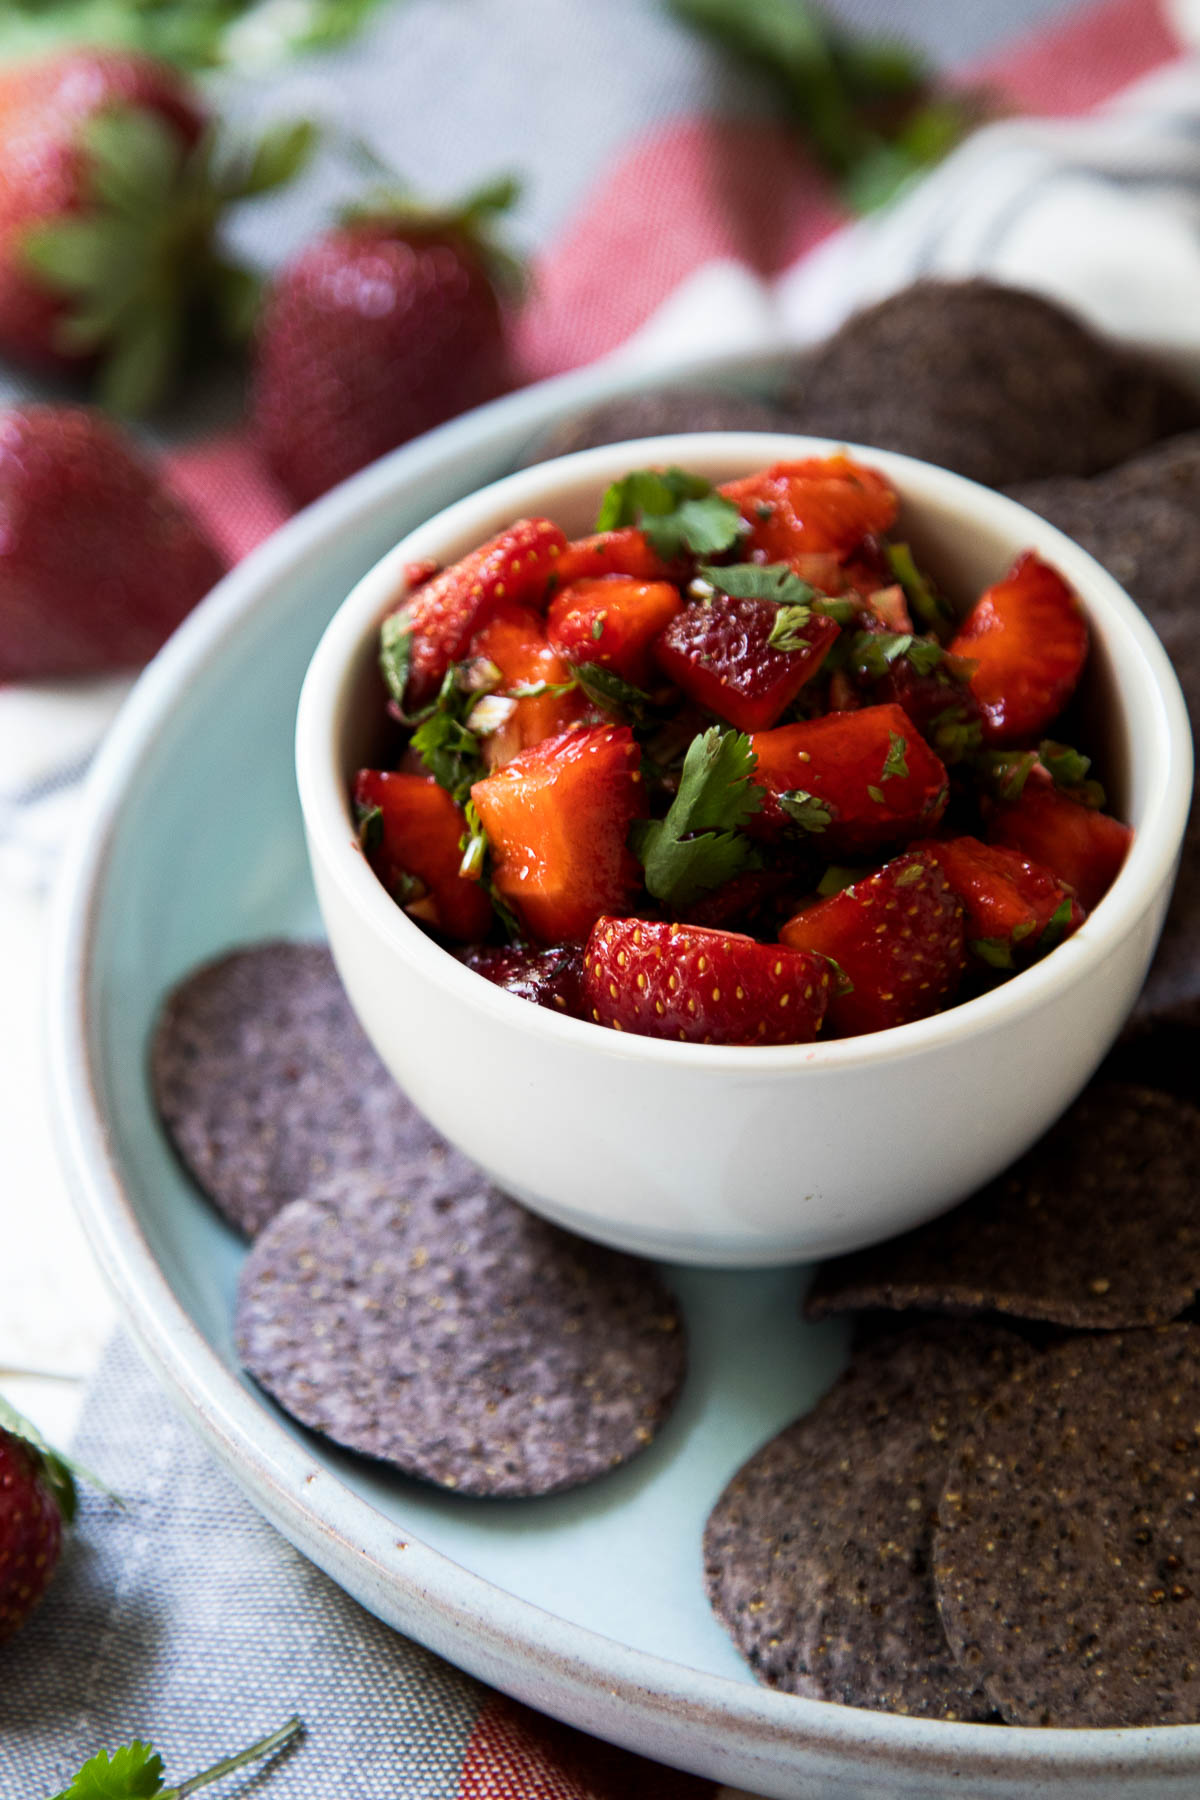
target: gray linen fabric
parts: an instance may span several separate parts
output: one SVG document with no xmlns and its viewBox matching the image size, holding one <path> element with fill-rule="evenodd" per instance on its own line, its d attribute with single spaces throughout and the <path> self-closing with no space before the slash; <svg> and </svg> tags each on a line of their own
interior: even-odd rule
<svg viewBox="0 0 1200 1800">
<path fill-rule="evenodd" d="M 273 1800 L 446 1800 L 458 1790 L 458 1771 L 485 1693 L 477 1683 L 381 1624 L 289 1546 L 249 1505 L 174 1411 L 124 1337 L 109 1348 L 94 1384 L 76 1448 L 79 1456 L 123 1495 L 124 1509 L 89 1491 L 47 1599 L 23 1631 L 0 1648 L 0 1800 L 37 1800 L 60 1789 L 89 1755 L 140 1735 L 162 1751 L 169 1781 L 179 1781 L 299 1713 L 307 1736 L 279 1760 L 268 1784 L 234 1780 L 220 1792 L 241 1795 L 263 1786 Z"/>
</svg>

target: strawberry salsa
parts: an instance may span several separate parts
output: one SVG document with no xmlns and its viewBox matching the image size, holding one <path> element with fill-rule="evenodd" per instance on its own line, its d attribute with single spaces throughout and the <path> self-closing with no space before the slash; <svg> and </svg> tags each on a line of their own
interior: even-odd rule
<svg viewBox="0 0 1200 1800">
<path fill-rule="evenodd" d="M 620 1031 L 722 1045 L 780 1045 L 876 1031 L 924 1017 L 1010 976 L 1072 933 L 1116 877 L 1132 833 L 1108 812 L 1086 757 L 1062 740 L 1089 646 L 1081 603 L 1054 568 L 1026 552 L 960 617 L 891 532 L 898 499 L 875 469 L 838 457 L 784 463 L 717 487 L 679 468 L 635 470 L 605 493 L 594 535 L 571 542 L 550 519 L 524 519 L 450 568 L 410 567 L 403 604 L 382 623 L 380 663 L 389 694 L 389 766 L 359 771 L 353 791 L 363 850 L 394 900 L 483 976 L 530 1000 Z"/>
</svg>

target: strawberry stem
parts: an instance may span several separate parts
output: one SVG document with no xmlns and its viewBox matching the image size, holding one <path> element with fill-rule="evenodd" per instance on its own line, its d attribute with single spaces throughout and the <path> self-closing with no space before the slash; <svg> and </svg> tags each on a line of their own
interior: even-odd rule
<svg viewBox="0 0 1200 1800">
<path fill-rule="evenodd" d="M 185 1800 L 186 1796 L 238 1769 L 272 1754 L 296 1739 L 303 1731 L 303 1724 L 298 1716 L 294 1716 L 275 1731 L 261 1738 L 247 1748 L 222 1760 L 209 1769 L 189 1778 L 175 1787 L 162 1790 L 157 1800 Z"/>
</svg>

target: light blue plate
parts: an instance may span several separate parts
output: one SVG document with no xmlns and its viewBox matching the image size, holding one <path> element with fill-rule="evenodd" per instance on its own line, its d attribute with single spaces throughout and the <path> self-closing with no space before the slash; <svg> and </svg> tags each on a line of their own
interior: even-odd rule
<svg viewBox="0 0 1200 1800">
<path fill-rule="evenodd" d="M 408 446 L 311 508 L 235 571 L 185 625 L 140 681 L 93 774 L 87 823 L 59 899 L 52 990 L 52 1074 L 69 1173 L 93 1244 L 147 1355 L 185 1411 L 255 1503 L 294 1542 L 381 1617 L 527 1702 L 648 1755 L 771 1795 L 840 1796 L 1060 1795 L 1153 1800 L 1200 1790 L 1200 1731 L 1036 1732 L 924 1723 L 799 1700 L 757 1689 L 710 1613 L 702 1588 L 700 1537 L 707 1510 L 741 1460 L 826 1388 L 844 1354 L 840 1327 L 801 1324 L 797 1273 L 668 1272 L 687 1313 L 693 1364 L 681 1408 L 655 1445 L 632 1465 L 580 1492 L 539 1501 L 492 1503 L 462 1499 L 382 1474 L 300 1430 L 239 1374 L 230 1343 L 233 1299 L 243 1247 L 180 1173 L 153 1115 L 146 1078 L 147 1037 L 164 992 L 198 961 L 234 944 L 319 931 L 292 777 L 293 716 L 303 672 L 329 615 L 381 553 L 422 519 L 509 469 L 539 430 L 571 409 L 641 381 L 594 372 L 528 390 Z M 748 388 L 770 371 L 742 360 L 691 372 Z"/>
</svg>

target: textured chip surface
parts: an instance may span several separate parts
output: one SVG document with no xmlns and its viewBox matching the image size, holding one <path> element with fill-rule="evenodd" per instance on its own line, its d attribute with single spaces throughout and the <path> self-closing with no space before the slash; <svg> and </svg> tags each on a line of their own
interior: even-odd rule
<svg viewBox="0 0 1200 1800">
<path fill-rule="evenodd" d="M 1200 742 L 1200 635 L 1196 628 L 1196 597 L 1200 590 L 1200 433 L 1187 433 L 1157 446 L 1106 474 L 1087 480 L 1047 481 L 1013 489 L 1013 495 L 1073 538 L 1102 563 L 1146 613 L 1167 650 L 1187 702 L 1194 740 Z M 1135 1032 L 1160 1024 L 1200 1026 L 1200 805 L 1194 800 L 1174 894 L 1149 978 L 1131 1017 Z"/>
<path fill-rule="evenodd" d="M 972 1423 L 954 1452 L 934 1542 L 934 1566 L 942 1620 L 957 1657 L 975 1674 L 1007 1721 L 1026 1725 L 1145 1726 L 1200 1722 L 1200 1329 L 1175 1325 L 1161 1330 L 1072 1338 L 1053 1349 L 1032 1369 L 1018 1370 Z"/>
<path fill-rule="evenodd" d="M 650 436 L 709 431 L 786 431 L 794 428 L 787 413 L 769 403 L 723 389 L 688 386 L 659 389 L 621 396 L 563 420 L 529 449 L 520 466 L 529 466 L 576 451 Z"/>
<path fill-rule="evenodd" d="M 285 1205 L 339 1172 L 421 1179 L 428 1168 L 457 1158 L 398 1088 L 367 1040 L 350 1007 L 327 948 L 318 944 L 277 941 L 238 950 L 198 968 L 170 993 L 159 1018 L 151 1050 L 151 1078 L 158 1110 L 182 1162 L 223 1214 L 249 1237 L 255 1234 Z"/>
<path fill-rule="evenodd" d="M 480 1172 L 467 1167 L 464 1177 L 410 1193 L 389 1183 L 369 1192 L 345 1182 L 286 1208 L 257 1239 L 243 1268 L 236 1318 L 237 1352 L 252 1375 L 294 1417 L 338 1443 L 463 1494 L 517 1496 L 554 1492 L 598 1477 L 645 1448 L 670 1411 L 685 1374 L 685 1334 L 675 1302 L 647 1264 L 565 1233 L 487 1186 Z"/>
<path fill-rule="evenodd" d="M 1051 475 L 1084 475 L 1110 467 L 1158 438 L 1200 424 L 1200 403 L 1145 358 L 1097 337 L 1080 320 L 1045 298 L 984 281 L 917 283 L 853 317 L 816 353 L 791 405 L 796 429 L 911 454 L 997 487 Z"/>
<path fill-rule="evenodd" d="M 993 1386 L 1032 1354 L 1016 1333 L 940 1320 L 873 1339 L 816 1407 L 765 1445 L 731 1480 L 710 1516 L 704 1542 L 707 1587 L 715 1612 L 762 1682 L 807 1697 L 933 1718 L 987 1719 L 994 1710 L 974 1679 L 957 1668 L 938 1618 L 930 1565 L 932 1533 L 952 1442 Z"/>
<path fill-rule="evenodd" d="M 990 1311 L 1077 1328 L 1114 1329 L 1167 1322 L 1186 1310 L 1200 1286 L 1200 1207 L 1197 1203 L 1197 1173 L 1200 1168 L 1200 1110 L 1183 1098 L 1132 1085 L 1104 1082 L 1092 1086 L 1031 1151 L 1002 1176 L 951 1212 L 881 1246 L 834 1259 L 817 1272 L 805 1306 L 811 1318 L 859 1308 Z"/>
</svg>

